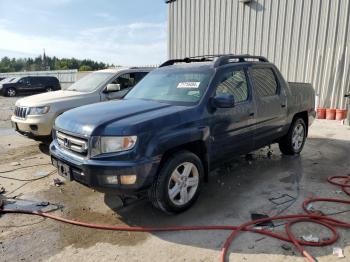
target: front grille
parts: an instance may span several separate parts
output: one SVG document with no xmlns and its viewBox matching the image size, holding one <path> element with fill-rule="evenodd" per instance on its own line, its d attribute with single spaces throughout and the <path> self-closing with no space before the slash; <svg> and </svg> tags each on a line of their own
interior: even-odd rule
<svg viewBox="0 0 350 262">
<path fill-rule="evenodd" d="M 16 106 L 14 111 L 14 115 L 19 118 L 24 118 L 22 119 L 26 118 L 27 114 L 28 115 L 30 108 L 28 107 L 20 107 Z"/>
<path fill-rule="evenodd" d="M 59 145 L 61 147 L 74 153 L 76 153 L 82 156 L 86 156 L 87 155 L 88 147 L 88 140 L 82 138 L 69 135 L 64 133 L 60 131 L 56 131 L 56 138 Z"/>
</svg>

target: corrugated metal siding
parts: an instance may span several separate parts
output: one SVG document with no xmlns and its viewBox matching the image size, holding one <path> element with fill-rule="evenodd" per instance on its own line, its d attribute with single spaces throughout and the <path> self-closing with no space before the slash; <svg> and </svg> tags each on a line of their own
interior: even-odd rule
<svg viewBox="0 0 350 262">
<path fill-rule="evenodd" d="M 226 53 L 264 55 L 278 66 L 288 81 L 305 82 L 312 82 L 319 97 L 319 106 L 339 108 L 346 108 L 344 94 L 350 92 L 350 80 L 349 76 L 350 58 L 350 0 L 254 0 L 249 4 L 245 4 L 237 0 L 178 0 L 169 4 L 169 17 L 168 56 L 172 58 L 180 58 L 208 54 L 221 54 Z"/>
</svg>

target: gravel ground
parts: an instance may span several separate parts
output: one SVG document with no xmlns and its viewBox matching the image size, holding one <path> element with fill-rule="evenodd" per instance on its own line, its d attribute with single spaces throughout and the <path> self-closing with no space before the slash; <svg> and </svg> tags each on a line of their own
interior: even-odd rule
<svg viewBox="0 0 350 262">
<path fill-rule="evenodd" d="M 7 189 L 3 197 L 15 197 L 13 205 L 6 207 L 37 208 L 36 203 L 43 201 L 61 204 L 63 209 L 53 212 L 59 216 L 102 224 L 148 226 L 177 225 L 237 225 L 250 220 L 250 214 L 254 212 L 272 215 L 280 212 L 285 206 L 276 206 L 270 202 L 269 198 L 287 194 L 297 199 L 283 214 L 302 213 L 301 202 L 311 196 L 347 198 L 338 188 L 327 183 L 326 178 L 330 175 L 342 175 L 350 173 L 349 165 L 350 157 L 350 128 L 334 121 L 316 121 L 310 131 L 310 136 L 300 157 L 285 157 L 281 155 L 276 145 L 272 145 L 272 156 L 267 158 L 267 148 L 254 152 L 251 160 L 239 157 L 211 173 L 210 183 L 205 184 L 198 202 L 187 212 L 174 216 L 168 216 L 153 208 L 147 200 L 141 200 L 132 205 L 122 208 L 117 196 L 94 191 L 75 182 L 67 182 L 59 187 L 53 185 L 53 179 L 59 177 L 56 173 L 46 178 L 29 183 L 0 178 L 0 184 Z M 190 232 L 136 233 L 104 231 L 77 227 L 37 217 L 7 214 L 0 217 L 0 261 L 184 261 L 219 261 L 221 247 L 229 232 Z M 9 117 L 16 99 L 1 98 L 0 149 L 0 172 L 20 167 L 39 165 L 0 175 L 23 179 L 35 178 L 55 170 L 50 164 L 47 146 L 17 135 L 9 129 Z M 301 261 L 305 261 L 292 246 L 290 250 L 281 249 L 282 242 L 250 233 L 242 233 L 234 242 L 230 250 L 230 261 Z M 336 244 L 321 248 L 306 248 L 320 261 L 350 261 L 350 231 L 339 230 L 340 238 Z M 323 237 L 329 236 L 329 232 L 306 223 L 296 226 L 295 232 L 298 236 L 311 234 Z M 350 208 L 339 205 L 323 204 L 318 207 L 326 213 Z M 331 254 L 334 246 L 344 248 L 346 259 L 340 260 Z M 335 216 L 349 222 L 349 212 Z M 283 227 L 278 227 L 275 232 L 283 231 Z"/>
<path fill-rule="evenodd" d="M 16 101 L 21 98 L 19 97 L 10 98 L 6 97 L 0 96 L 0 128 L 12 127 L 11 126 L 10 119 L 14 109 Z"/>
</svg>

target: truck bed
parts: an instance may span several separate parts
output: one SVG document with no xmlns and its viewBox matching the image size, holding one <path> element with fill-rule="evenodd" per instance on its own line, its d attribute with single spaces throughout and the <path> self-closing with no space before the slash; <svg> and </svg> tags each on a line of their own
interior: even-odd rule
<svg viewBox="0 0 350 262">
<path fill-rule="evenodd" d="M 298 112 L 306 111 L 310 111 L 311 110 L 310 105 L 314 108 L 315 108 L 315 92 L 313 87 L 310 83 L 292 82 L 288 82 L 289 87 L 291 92 L 292 104 L 296 106 L 295 107 L 293 111 Z"/>
</svg>

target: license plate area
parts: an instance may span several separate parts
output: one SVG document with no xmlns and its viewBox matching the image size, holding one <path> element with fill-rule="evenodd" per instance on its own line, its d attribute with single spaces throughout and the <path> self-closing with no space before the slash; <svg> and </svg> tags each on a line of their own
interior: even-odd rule
<svg viewBox="0 0 350 262">
<path fill-rule="evenodd" d="M 70 167 L 66 164 L 63 163 L 59 161 L 57 161 L 57 164 L 58 174 L 63 177 L 67 180 L 70 181 L 72 180 L 71 176 L 71 172 Z"/>
</svg>

